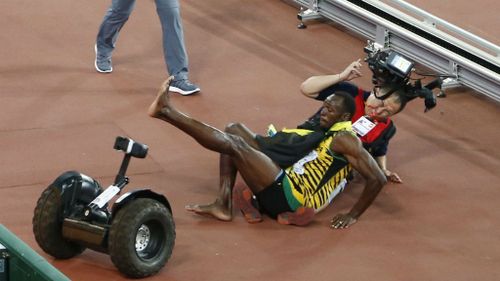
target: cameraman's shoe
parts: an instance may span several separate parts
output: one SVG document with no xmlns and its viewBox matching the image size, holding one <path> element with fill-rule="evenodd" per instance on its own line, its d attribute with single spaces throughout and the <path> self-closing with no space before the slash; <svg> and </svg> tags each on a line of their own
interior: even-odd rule
<svg viewBox="0 0 500 281">
<path fill-rule="evenodd" d="M 183 80 L 172 81 L 170 85 L 170 89 L 168 89 L 172 92 L 175 92 L 185 96 L 190 95 L 196 93 L 200 91 L 199 87 L 192 83 L 187 79 L 183 79 Z"/>
<path fill-rule="evenodd" d="M 244 217 L 247 222 L 252 224 L 257 223 L 262 221 L 262 216 L 258 208 L 258 202 L 254 197 L 252 191 L 243 183 L 238 183 L 234 185 L 233 192 L 233 200 L 235 204 L 240 210 Z"/>
<path fill-rule="evenodd" d="M 109 73 L 113 71 L 112 65 L 111 56 L 105 56 L 99 53 L 97 47 L 97 45 L 95 45 L 95 55 L 96 53 L 95 62 L 95 68 L 98 72 L 103 73 Z"/>
<path fill-rule="evenodd" d="M 312 208 L 304 207 L 300 207 L 294 212 L 285 212 L 278 215 L 277 219 L 278 223 L 286 225 L 291 225 L 304 226 L 308 224 L 313 220 L 315 213 L 314 209 Z"/>
</svg>

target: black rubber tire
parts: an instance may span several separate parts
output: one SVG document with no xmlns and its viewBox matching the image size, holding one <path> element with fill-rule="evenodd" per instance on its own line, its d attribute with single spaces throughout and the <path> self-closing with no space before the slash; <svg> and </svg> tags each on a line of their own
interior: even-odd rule
<svg viewBox="0 0 500 281">
<path fill-rule="evenodd" d="M 112 261 L 121 272 L 129 277 L 136 278 L 143 278 L 157 273 L 166 263 L 170 257 L 175 243 L 175 225 L 170 211 L 161 202 L 148 198 L 137 198 L 120 209 L 113 219 L 110 230 L 108 243 L 109 247 L 109 253 Z M 149 242 L 144 245 L 144 249 L 138 251 L 136 247 L 136 237 L 141 226 L 146 226 L 151 234 Z"/>
<path fill-rule="evenodd" d="M 85 247 L 65 239 L 62 235 L 63 212 L 62 207 L 62 203 L 59 189 L 51 185 L 44 190 L 37 202 L 34 212 L 34 216 L 32 221 L 34 236 L 39 246 L 48 254 L 58 259 L 68 259 L 80 254 L 85 250 Z"/>
</svg>

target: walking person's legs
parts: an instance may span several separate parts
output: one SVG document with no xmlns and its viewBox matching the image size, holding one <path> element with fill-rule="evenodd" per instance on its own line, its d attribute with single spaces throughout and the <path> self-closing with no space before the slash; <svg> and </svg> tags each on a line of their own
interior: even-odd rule
<svg viewBox="0 0 500 281">
<path fill-rule="evenodd" d="M 107 73 L 112 72 L 112 64 L 111 57 L 120 31 L 129 17 L 135 6 L 135 0 L 112 0 L 111 6 L 107 11 L 101 24 L 97 35 L 95 47 L 96 56 L 95 67 L 98 72 Z"/>
<path fill-rule="evenodd" d="M 189 62 L 185 45 L 183 27 L 180 12 L 180 8 L 178 0 L 156 0 L 157 13 L 161 22 L 164 58 L 167 69 L 170 76 L 174 76 L 174 81 L 172 81 L 170 90 L 185 95 L 189 95 L 201 91 L 198 87 L 189 81 Z"/>
</svg>

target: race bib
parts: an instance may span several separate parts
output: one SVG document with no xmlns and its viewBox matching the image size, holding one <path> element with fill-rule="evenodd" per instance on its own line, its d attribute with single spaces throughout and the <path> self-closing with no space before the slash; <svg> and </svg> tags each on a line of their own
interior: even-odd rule
<svg viewBox="0 0 500 281">
<path fill-rule="evenodd" d="M 355 133 L 359 136 L 362 137 L 364 136 L 373 129 L 376 125 L 376 124 L 368 119 L 364 116 L 362 116 L 362 117 L 352 124 L 352 128 Z"/>
<path fill-rule="evenodd" d="M 318 153 L 317 152 L 313 150 L 309 154 L 305 156 L 294 164 L 293 166 L 293 170 L 296 174 L 300 174 L 300 175 L 304 174 L 305 171 L 304 166 L 306 163 L 314 160 L 318 157 Z"/>
</svg>

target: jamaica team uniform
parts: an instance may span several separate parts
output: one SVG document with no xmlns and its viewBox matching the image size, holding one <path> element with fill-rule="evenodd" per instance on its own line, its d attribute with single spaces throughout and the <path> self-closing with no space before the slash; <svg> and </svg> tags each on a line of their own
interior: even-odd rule
<svg viewBox="0 0 500 281">
<path fill-rule="evenodd" d="M 291 166 L 285 169 L 286 176 L 283 180 L 283 187 L 286 198 L 292 210 L 294 210 L 301 206 L 312 208 L 319 211 L 326 207 L 340 191 L 342 191 L 346 183 L 346 177 L 352 168 L 345 157 L 330 150 L 331 143 L 335 141 L 335 136 L 341 131 L 347 131 L 353 134 L 350 120 L 346 122 L 340 122 L 331 127 L 327 134 L 328 136 L 322 140 L 318 146 L 308 154 Z M 293 130 L 297 132 L 303 131 L 307 133 L 308 130 Z"/>
</svg>

